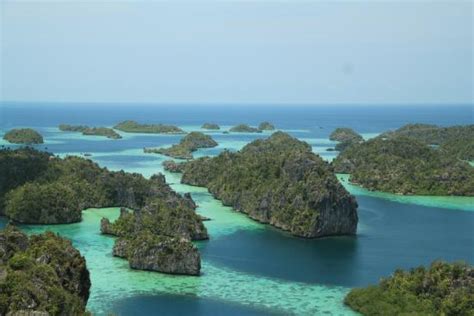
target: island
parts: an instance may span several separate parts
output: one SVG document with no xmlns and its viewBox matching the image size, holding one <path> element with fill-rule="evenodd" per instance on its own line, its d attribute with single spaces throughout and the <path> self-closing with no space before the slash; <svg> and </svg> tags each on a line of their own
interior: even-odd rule
<svg viewBox="0 0 474 316">
<path fill-rule="evenodd" d="M 204 123 L 201 127 L 202 129 L 215 130 L 219 130 L 220 128 L 221 127 L 217 124 L 213 123 Z"/>
<path fill-rule="evenodd" d="M 253 141 L 238 152 L 225 151 L 213 158 L 206 157 L 182 163 L 177 169 L 183 172 L 182 183 L 207 187 L 210 193 L 226 205 L 246 214 L 259 222 L 266 223 L 301 237 L 312 238 L 333 235 L 356 234 L 358 220 L 356 199 L 344 189 L 338 181 L 330 166 L 317 155 L 313 153 L 309 144 L 298 140 L 283 132 L 276 132 L 267 139 Z"/>
<path fill-rule="evenodd" d="M 172 125 L 156 124 L 141 124 L 135 121 L 129 120 L 118 123 L 113 128 L 123 132 L 132 133 L 146 133 L 167 134 L 185 134 L 186 132 L 178 127 Z"/>
<path fill-rule="evenodd" d="M 210 136 L 200 132 L 191 132 L 181 139 L 180 143 L 172 146 L 168 148 L 144 148 L 144 153 L 156 153 L 161 154 L 172 157 L 178 159 L 192 159 L 193 157 L 192 153 L 201 148 L 210 148 L 215 147 L 219 144 Z"/>
<path fill-rule="evenodd" d="M 233 127 L 229 130 L 230 132 L 247 133 L 260 133 L 263 131 L 257 128 L 253 127 L 252 127 L 246 124 L 240 124 Z"/>
<path fill-rule="evenodd" d="M 258 129 L 262 131 L 271 131 L 275 130 L 275 126 L 269 122 L 265 121 L 260 123 Z"/>
<path fill-rule="evenodd" d="M 122 137 L 121 135 L 117 133 L 114 129 L 105 127 L 90 127 L 82 125 L 74 125 L 62 124 L 58 126 L 61 131 L 80 132 L 84 135 L 103 136 L 104 136 L 110 139 L 121 139 Z"/>
<path fill-rule="evenodd" d="M 23 128 L 19 129 L 13 129 L 7 132 L 3 137 L 3 139 L 11 143 L 18 144 L 40 144 L 44 143 L 42 135 L 33 129 L 29 128 Z"/>
<path fill-rule="evenodd" d="M 394 131 L 386 132 L 379 136 L 384 138 L 388 138 L 400 136 L 404 136 L 412 138 L 431 146 L 438 147 L 446 153 L 458 159 L 470 161 L 474 160 L 474 124 L 444 127 L 428 124 L 408 124 Z"/>
<path fill-rule="evenodd" d="M 387 138 L 379 136 L 365 142 L 349 147 L 332 161 L 332 165 L 336 173 L 350 173 L 350 181 L 370 190 L 376 190 L 398 194 L 409 195 L 443 195 L 474 196 L 474 169 L 467 162 L 456 159 L 442 150 L 430 146 L 411 137 L 401 136 Z"/>
<path fill-rule="evenodd" d="M 364 141 L 363 137 L 352 129 L 348 128 L 337 128 L 330 134 L 329 138 L 330 140 L 339 142 L 335 145 L 335 150 L 338 151 L 342 152 L 343 151 L 351 145 L 360 143 Z"/>
<path fill-rule="evenodd" d="M 78 250 L 73 247 L 71 242 L 51 232 L 47 232 L 43 234 L 28 236 L 12 225 L 8 226 L 0 232 L 0 315 L 33 315 L 37 316 L 56 315 L 85 315 L 91 284 L 86 262 Z"/>
<path fill-rule="evenodd" d="M 386 315 L 474 315 L 474 300 L 473 296 L 474 282 L 474 268 L 466 263 L 449 263 L 438 261 L 431 264 L 428 269 L 422 266 L 408 271 L 398 270 L 391 276 L 381 280 L 378 285 L 362 288 L 352 289 L 346 297 L 344 303 L 357 312 L 367 316 Z"/>
</svg>

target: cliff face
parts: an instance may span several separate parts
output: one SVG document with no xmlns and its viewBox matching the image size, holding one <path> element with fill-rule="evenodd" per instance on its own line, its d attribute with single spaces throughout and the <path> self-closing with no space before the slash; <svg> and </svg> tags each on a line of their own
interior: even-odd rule
<svg viewBox="0 0 474 316">
<path fill-rule="evenodd" d="M 327 163 L 318 156 L 312 153 L 309 145 L 281 132 L 276 132 L 269 139 L 253 141 L 237 153 L 224 152 L 215 158 L 203 158 L 183 164 L 180 168 L 183 172 L 182 182 L 193 185 L 206 186 L 214 196 L 235 209 L 248 214 L 251 218 L 289 231 L 295 235 L 308 238 L 324 236 L 356 233 L 358 219 L 356 210 L 357 204 L 354 197 L 349 194 L 337 180 Z"/>
<path fill-rule="evenodd" d="M 0 232 L 0 298 L 0 315 L 81 315 L 85 312 L 85 308 L 89 295 L 90 284 L 89 273 L 87 269 L 85 260 L 70 242 L 50 232 L 39 235 L 34 235 L 29 238 L 17 229 L 10 226 Z"/>
</svg>

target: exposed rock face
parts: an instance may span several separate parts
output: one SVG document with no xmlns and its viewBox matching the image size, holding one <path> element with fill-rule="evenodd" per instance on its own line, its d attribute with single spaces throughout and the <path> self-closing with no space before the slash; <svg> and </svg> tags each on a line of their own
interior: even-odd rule
<svg viewBox="0 0 474 316">
<path fill-rule="evenodd" d="M 181 165 L 172 160 L 167 160 L 162 163 L 165 170 L 173 173 L 177 173 L 182 172 L 181 167 Z"/>
<path fill-rule="evenodd" d="M 0 297 L 0 315 L 31 315 L 37 316 L 48 315 L 49 311 L 56 315 L 83 315 L 89 295 L 90 283 L 89 273 L 87 269 L 85 260 L 77 250 L 72 246 L 70 241 L 64 239 L 50 232 L 39 235 L 34 235 L 29 238 L 13 226 L 8 226 L 0 232 Z"/>
<path fill-rule="evenodd" d="M 132 240 L 128 240 L 121 238 L 117 239 L 114 248 L 114 255 L 128 259 L 130 267 L 134 269 L 147 270 L 173 274 L 200 275 L 200 256 L 196 247 L 188 240 L 154 235 L 147 233 L 141 233 Z"/>
<path fill-rule="evenodd" d="M 282 132 L 277 132 L 266 140 L 257 140 L 247 145 L 238 153 L 224 152 L 214 158 L 204 158 L 184 163 L 182 182 L 193 185 L 206 186 L 213 195 L 224 203 L 263 223 L 268 223 L 302 237 L 318 237 L 330 235 L 355 234 L 358 221 L 356 200 L 340 184 L 326 162 L 312 152 L 308 144 L 301 142 Z"/>
</svg>

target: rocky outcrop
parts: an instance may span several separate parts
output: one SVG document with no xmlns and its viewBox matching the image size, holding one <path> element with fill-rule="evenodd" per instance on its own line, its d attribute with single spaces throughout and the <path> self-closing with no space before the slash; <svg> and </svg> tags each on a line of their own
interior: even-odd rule
<svg viewBox="0 0 474 316">
<path fill-rule="evenodd" d="M 130 267 L 134 269 L 146 270 L 172 274 L 200 275 L 200 256 L 198 250 L 189 240 L 155 235 L 146 232 L 142 232 L 134 238 L 130 240 L 120 238 L 116 240 L 113 252 L 114 256 L 122 257 L 128 259 Z"/>
<path fill-rule="evenodd" d="M 174 162 L 176 161 L 171 160 L 167 160 L 162 163 L 162 164 L 165 170 L 173 173 L 177 173 L 182 172 L 182 168 L 181 164 Z"/>
<path fill-rule="evenodd" d="M 200 132 L 192 132 L 187 135 L 181 139 L 180 143 L 172 146 L 168 148 L 145 148 L 144 151 L 146 153 L 157 153 L 172 157 L 178 159 L 193 159 L 192 153 L 200 148 L 210 148 L 215 147 L 219 144 L 213 140 L 211 136 L 204 134 Z"/>
<path fill-rule="evenodd" d="M 40 144 L 44 143 L 42 135 L 36 131 L 30 128 L 23 128 L 21 129 L 13 129 L 7 132 L 2 138 L 11 143 L 20 144 Z"/>
<path fill-rule="evenodd" d="M 0 304 L 0 315 L 47 315 L 47 311 L 54 311 L 54 315 L 81 315 L 85 313 L 85 307 L 89 296 L 90 280 L 85 260 L 77 250 L 72 246 L 71 242 L 49 232 L 39 235 L 33 235 L 29 238 L 13 226 L 7 226 L 0 234 L 0 285 L 2 297 Z"/>
<path fill-rule="evenodd" d="M 288 231 L 298 236 L 311 238 L 331 235 L 356 234 L 358 220 L 356 199 L 348 193 L 337 180 L 329 165 L 312 152 L 309 145 L 281 132 L 277 132 L 266 140 L 257 140 L 244 147 L 240 152 L 234 153 L 225 151 L 215 158 L 203 158 L 183 164 L 182 183 L 207 187 L 214 197 L 222 200 L 223 204 L 231 206 L 238 211 L 244 212 L 254 219 Z"/>
<path fill-rule="evenodd" d="M 267 121 L 265 121 L 260 123 L 258 129 L 264 131 L 270 131 L 275 130 L 275 126 L 269 122 Z"/>
</svg>

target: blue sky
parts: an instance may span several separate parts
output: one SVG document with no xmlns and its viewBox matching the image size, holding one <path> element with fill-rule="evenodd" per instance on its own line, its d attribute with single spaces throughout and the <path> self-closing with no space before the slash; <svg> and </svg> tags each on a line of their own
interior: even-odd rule
<svg viewBox="0 0 474 316">
<path fill-rule="evenodd" d="M 0 1 L 1 18 L 0 101 L 140 102 L 167 103 L 312 103 L 317 104 L 342 103 L 384 104 L 435 103 L 473 103 L 473 4 L 469 1 L 351 1 L 347 2 L 297 1 L 236 1 L 155 2 L 151 1 Z"/>
</svg>

